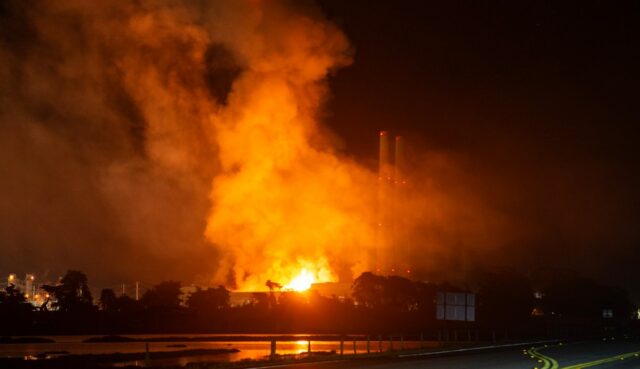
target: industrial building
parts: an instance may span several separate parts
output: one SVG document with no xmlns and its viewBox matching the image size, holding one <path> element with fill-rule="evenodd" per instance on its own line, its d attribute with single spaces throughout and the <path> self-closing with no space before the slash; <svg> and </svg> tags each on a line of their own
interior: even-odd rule
<svg viewBox="0 0 640 369">
<path fill-rule="evenodd" d="M 10 286 L 13 286 L 23 293 L 26 300 L 28 302 L 35 306 L 40 306 L 50 297 L 46 292 L 41 290 L 36 282 L 36 276 L 33 274 L 26 274 L 23 279 L 19 278 L 17 274 L 13 273 L 8 275 L 5 286 L 2 288 L 6 288 Z"/>
</svg>

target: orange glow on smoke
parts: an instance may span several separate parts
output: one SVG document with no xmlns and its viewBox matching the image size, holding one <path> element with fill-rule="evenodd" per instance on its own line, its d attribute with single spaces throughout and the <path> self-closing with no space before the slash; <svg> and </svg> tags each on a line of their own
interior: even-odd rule
<svg viewBox="0 0 640 369">
<path fill-rule="evenodd" d="M 227 105 L 210 117 L 216 131 L 221 171 L 214 179 L 211 196 L 212 207 L 207 226 L 207 237 L 223 251 L 222 261 L 215 279 L 233 284 L 234 289 L 248 291 L 265 290 L 265 281 L 270 280 L 292 290 L 300 291 L 308 289 L 312 283 L 336 281 L 343 275 L 351 276 L 367 269 L 372 248 L 375 244 L 375 190 L 377 182 L 373 174 L 350 159 L 336 153 L 330 140 L 322 134 L 317 121 L 318 112 L 326 96 L 326 75 L 330 70 L 348 63 L 348 44 L 343 34 L 330 23 L 295 14 L 266 14 L 285 11 L 278 7 L 272 8 L 265 2 L 263 12 L 247 20 L 251 26 L 238 28 L 233 36 L 233 52 L 249 66 L 234 83 Z"/>
</svg>

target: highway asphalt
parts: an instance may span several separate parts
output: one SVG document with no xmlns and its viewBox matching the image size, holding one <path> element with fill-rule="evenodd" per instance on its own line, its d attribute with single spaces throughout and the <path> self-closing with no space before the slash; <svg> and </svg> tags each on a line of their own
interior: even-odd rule
<svg viewBox="0 0 640 369">
<path fill-rule="evenodd" d="M 564 369 L 593 368 L 599 369 L 618 368 L 640 368 L 640 341 L 634 340 L 608 340 L 597 341 L 529 346 L 525 347 L 513 347 L 474 353 L 454 353 L 443 356 L 433 357 L 393 357 L 343 360 L 315 363 L 310 363 L 281 366 L 283 368 L 318 369 L 420 369 L 477 369 L 481 368 L 498 369 Z"/>
</svg>

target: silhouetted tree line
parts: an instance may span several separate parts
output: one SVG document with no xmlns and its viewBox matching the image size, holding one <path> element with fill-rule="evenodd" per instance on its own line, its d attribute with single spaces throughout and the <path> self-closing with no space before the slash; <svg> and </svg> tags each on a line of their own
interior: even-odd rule
<svg viewBox="0 0 640 369">
<path fill-rule="evenodd" d="M 549 272 L 533 276 L 538 284 L 535 289 L 530 279 L 514 271 L 486 272 L 476 274 L 472 288 L 476 295 L 476 322 L 445 321 L 436 319 L 436 300 L 438 292 L 463 291 L 451 285 L 414 281 L 398 276 L 379 276 L 367 271 L 354 280 L 351 299 L 322 296 L 312 291 L 307 293 L 283 292 L 256 293 L 250 301 L 240 306 L 230 306 L 230 292 L 222 286 L 195 290 L 183 296 L 181 282 L 165 281 L 146 291 L 139 301 L 123 294 L 118 296 L 112 289 L 102 289 L 96 305 L 91 294 L 86 275 L 79 271 L 68 271 L 58 284 L 42 286 L 52 300 L 39 307 L 29 304 L 21 291 L 11 284 L 0 294 L 0 316 L 4 317 L 0 335 L 33 334 L 116 334 L 139 333 L 243 333 L 285 333 L 290 332 L 392 334 L 424 333 L 426 339 L 442 337 L 442 331 L 466 331 L 468 337 L 487 339 L 489 334 L 512 338 L 529 336 L 543 337 L 574 336 L 599 334 L 604 330 L 629 329 L 634 308 L 624 290 L 600 285 L 591 280 L 567 274 Z M 611 310 L 614 318 L 603 318 L 602 310 Z"/>
</svg>

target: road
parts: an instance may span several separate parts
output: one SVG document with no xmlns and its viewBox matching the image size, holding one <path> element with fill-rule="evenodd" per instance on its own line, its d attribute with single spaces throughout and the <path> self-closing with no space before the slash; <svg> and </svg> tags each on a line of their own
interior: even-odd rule
<svg viewBox="0 0 640 369">
<path fill-rule="evenodd" d="M 608 340 L 604 341 L 573 343 L 556 345 L 540 346 L 533 348 L 529 347 L 511 348 L 481 352 L 449 355 L 437 357 L 417 357 L 375 358 L 289 365 L 280 367 L 306 369 L 429 369 L 477 369 L 481 368 L 502 369 L 567 369 L 590 368 L 602 369 L 617 368 L 640 368 L 640 341 Z"/>
<path fill-rule="evenodd" d="M 544 348 L 540 348 L 536 351 L 549 358 L 549 368 L 575 369 L 582 368 L 640 368 L 640 342 L 633 340 L 609 340 L 604 341 L 580 343 L 561 345 L 555 345 Z"/>
</svg>

